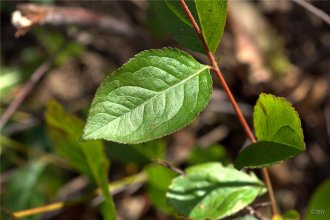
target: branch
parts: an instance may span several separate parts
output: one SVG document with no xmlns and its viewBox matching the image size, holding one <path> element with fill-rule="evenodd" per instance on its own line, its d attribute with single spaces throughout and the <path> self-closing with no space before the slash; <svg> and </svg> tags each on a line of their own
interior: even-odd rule
<svg viewBox="0 0 330 220">
<path fill-rule="evenodd" d="M 237 116 L 240 122 L 244 129 L 246 134 L 252 143 L 256 143 L 256 139 L 245 119 L 241 111 L 224 78 L 218 66 L 212 53 L 208 47 L 208 46 L 204 37 L 198 25 L 190 11 L 184 0 L 180 0 L 180 2 L 185 12 L 193 26 L 202 44 L 211 64 L 213 69 L 217 75 L 221 84 L 225 91 L 229 99 L 235 110 Z M 268 172 L 267 168 L 266 168 L 261 169 L 264 180 L 265 180 L 272 206 L 273 215 L 278 215 L 275 198 L 273 191 L 272 186 Z"/>
<path fill-rule="evenodd" d="M 12 23 L 17 29 L 15 36 L 19 37 L 23 35 L 30 30 L 35 26 L 41 25 L 64 26 L 69 25 L 90 26 L 94 26 L 106 31 L 116 34 L 127 36 L 132 36 L 136 35 L 136 29 L 130 25 L 125 22 L 109 16 L 103 16 L 91 11 L 82 8 L 74 7 L 41 6 L 33 4 L 18 4 L 17 9 L 12 15 Z"/>
<path fill-rule="evenodd" d="M 164 160 L 160 160 L 158 159 L 156 160 L 152 160 L 153 162 L 169 169 L 170 169 L 175 172 L 179 174 L 180 175 L 185 175 L 184 171 L 176 167 L 168 162 Z"/>
<path fill-rule="evenodd" d="M 312 13 L 321 19 L 329 25 L 330 25 L 330 16 L 328 14 L 321 10 L 309 3 L 304 0 L 291 0 L 293 1 L 299 5 Z"/>
<path fill-rule="evenodd" d="M 28 82 L 26 82 L 24 86 L 23 86 L 9 106 L 1 116 L 0 119 L 0 131 L 3 127 L 8 121 L 13 114 L 22 103 L 24 100 L 34 87 L 50 68 L 53 64 L 55 60 L 62 50 L 66 47 L 67 43 L 67 41 L 60 46 L 54 54 L 54 55 L 50 57 L 40 66 L 39 66 L 31 76 Z"/>
</svg>

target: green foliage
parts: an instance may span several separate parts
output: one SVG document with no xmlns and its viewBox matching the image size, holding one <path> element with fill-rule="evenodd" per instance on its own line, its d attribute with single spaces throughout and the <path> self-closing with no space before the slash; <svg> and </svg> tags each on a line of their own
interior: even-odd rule
<svg viewBox="0 0 330 220">
<path fill-rule="evenodd" d="M 151 19 L 155 20 L 153 24 L 160 26 L 176 40 L 181 45 L 192 50 L 204 53 L 206 53 L 193 27 L 182 7 L 179 1 L 164 0 L 166 1 L 151 1 L 151 6 L 154 12 L 154 13 Z M 204 37 L 209 48 L 212 53 L 216 51 L 223 33 L 226 20 L 227 0 L 196 0 L 194 1 L 185 1 L 188 7 L 202 31 Z"/>
<path fill-rule="evenodd" d="M 246 215 L 242 217 L 235 218 L 232 220 L 258 220 L 258 218 L 257 218 L 253 215 Z"/>
<path fill-rule="evenodd" d="M 305 147 L 300 119 L 297 113 L 290 103 L 283 98 L 276 97 L 272 95 L 265 94 L 261 94 L 254 109 L 254 126 L 257 138 L 258 141 L 246 147 L 240 154 L 235 162 L 235 166 L 239 169 L 243 167 L 250 167 L 252 168 L 269 166 L 287 159 L 296 155 L 304 151 Z"/>
<path fill-rule="evenodd" d="M 165 159 L 165 153 L 166 155 L 165 148 L 165 144 L 163 141 L 159 140 L 156 140 L 148 142 L 142 144 L 132 145 L 132 149 L 133 148 L 140 154 L 149 160 L 160 159 Z"/>
<path fill-rule="evenodd" d="M 226 21 L 227 9 L 227 0 L 207 0 L 209 1 L 201 0 L 195 0 L 195 4 L 197 10 L 202 32 L 208 46 L 211 52 L 214 53 L 219 45 L 224 29 Z"/>
<path fill-rule="evenodd" d="M 47 51 L 49 54 L 53 54 L 62 46 L 65 41 L 67 41 L 66 37 L 62 34 L 58 32 L 55 32 L 49 31 L 45 29 L 40 28 L 40 29 L 36 28 L 38 29 L 33 29 L 33 32 L 38 39 L 39 41 Z M 68 43 L 66 46 L 56 58 L 55 62 L 58 66 L 59 65 L 63 63 L 80 54 L 84 49 L 83 45 L 73 41 L 73 42 Z"/>
<path fill-rule="evenodd" d="M 144 143 L 133 145 L 128 145 L 116 143 L 112 142 L 107 145 L 109 145 L 106 149 L 107 153 L 112 161 L 122 163 L 129 164 L 134 163 L 138 165 L 145 165 L 149 163 L 153 160 L 160 159 L 165 159 L 165 143 L 161 140 L 158 139 Z"/>
<path fill-rule="evenodd" d="M 83 122 L 78 118 L 73 115 L 65 113 L 62 107 L 56 101 L 50 101 L 47 106 L 47 110 L 45 114 L 46 121 L 49 128 L 49 133 L 56 149 L 60 155 L 67 159 L 71 166 L 80 172 L 92 178 L 101 189 L 104 196 L 108 214 L 112 217 L 107 219 L 115 219 L 115 211 L 113 202 L 108 189 L 108 180 L 107 175 L 109 168 L 109 163 L 105 155 L 103 143 L 99 141 L 94 141 L 86 143 L 79 141 L 83 127 Z"/>
<path fill-rule="evenodd" d="M 157 50 L 150 50 L 141 52 L 104 80 L 97 91 L 88 115 L 87 123 L 84 129 L 83 139 L 104 139 L 117 142 L 128 143 L 140 143 L 155 139 L 169 134 L 188 125 L 207 105 L 210 99 L 212 84 L 209 67 L 201 64 L 188 54 L 182 51 L 171 48 L 165 48 Z"/>
<path fill-rule="evenodd" d="M 157 165 L 150 165 L 144 168 L 146 172 L 148 177 L 147 186 L 147 190 L 151 201 L 153 205 L 153 206 L 162 211 L 169 214 L 173 214 L 174 213 L 174 209 L 168 205 L 167 199 L 166 198 L 166 194 L 168 187 L 170 184 L 172 180 L 177 174 L 173 171 L 167 168 Z"/>
<path fill-rule="evenodd" d="M 19 70 L 15 68 L 10 68 L 1 66 L 0 83 L 0 97 L 2 100 L 6 98 L 7 92 L 13 87 L 18 84 L 21 80 L 21 74 Z"/>
<path fill-rule="evenodd" d="M 228 164 L 229 160 L 229 156 L 226 150 L 223 146 L 219 145 L 213 145 L 211 146 L 206 148 L 202 148 L 197 146 L 193 148 L 189 156 L 187 163 L 190 165 L 194 165 L 202 163 L 214 161 L 215 162 L 220 162 L 223 164 Z"/>
<path fill-rule="evenodd" d="M 174 207 L 178 212 L 192 219 L 217 219 L 226 217 L 235 213 L 254 201 L 257 196 L 263 194 L 265 190 L 263 183 L 253 174 L 249 175 L 241 171 L 238 171 L 229 166 L 225 167 L 218 163 L 204 163 L 206 164 L 197 165 L 186 169 L 185 175 L 177 177 L 173 180 L 169 188 L 167 195 L 170 205 Z"/>
<path fill-rule="evenodd" d="M 2 199 L 2 201 L 5 206 L 5 208 L 11 211 L 24 210 L 24 209 L 36 207 L 42 205 L 46 202 L 40 187 L 40 179 L 44 172 L 45 167 L 46 167 L 44 163 L 40 161 L 33 161 L 21 168 L 16 170 L 12 177 L 11 177 Z M 38 219 L 38 216 L 32 216 L 24 219 Z"/>
<path fill-rule="evenodd" d="M 14 215 L 8 210 L 5 208 L 1 206 L 0 207 L 0 219 L 5 220 L 14 220 L 16 219 Z"/>
<path fill-rule="evenodd" d="M 301 219 L 300 216 L 299 212 L 295 210 L 289 210 L 287 211 L 283 214 L 283 216 L 284 220 L 299 220 Z"/>
<path fill-rule="evenodd" d="M 204 51 L 203 47 L 193 27 L 186 16 L 184 11 L 179 1 L 163 0 L 165 1 L 150 1 L 152 11 L 152 15 L 150 18 L 152 22 L 156 28 L 161 27 L 165 32 L 170 34 L 179 44 L 189 49 L 203 53 Z M 195 5 L 193 1 L 187 1 L 188 6 L 194 15 L 197 15 Z"/>
<path fill-rule="evenodd" d="M 330 218 L 330 204 L 329 200 L 330 196 L 330 179 L 327 179 L 317 188 L 310 199 L 306 210 L 305 217 L 306 220 L 329 220 Z"/>
</svg>

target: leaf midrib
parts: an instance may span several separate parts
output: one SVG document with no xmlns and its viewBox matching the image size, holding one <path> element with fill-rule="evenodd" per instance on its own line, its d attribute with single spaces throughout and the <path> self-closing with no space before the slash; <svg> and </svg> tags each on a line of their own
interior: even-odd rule
<svg viewBox="0 0 330 220">
<path fill-rule="evenodd" d="M 183 84 L 190 79 L 198 75 L 205 70 L 211 67 L 207 66 L 209 65 L 204 65 L 203 68 L 202 68 L 195 73 L 190 76 L 189 77 L 170 87 L 164 90 L 157 92 L 155 92 L 155 95 L 151 97 L 144 102 L 127 112 L 121 115 L 115 119 L 100 127 L 90 133 L 86 135 L 86 137 L 91 135 L 96 132 L 112 123 L 122 117 L 128 114 L 138 108 L 144 105 L 152 100 L 160 94 L 163 93 L 167 93 L 165 92 L 176 87 L 179 85 Z"/>
</svg>

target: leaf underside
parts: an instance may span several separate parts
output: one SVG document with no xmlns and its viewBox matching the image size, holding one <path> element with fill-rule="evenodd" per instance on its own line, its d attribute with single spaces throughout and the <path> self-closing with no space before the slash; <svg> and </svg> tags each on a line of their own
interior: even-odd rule
<svg viewBox="0 0 330 220">
<path fill-rule="evenodd" d="M 232 167 L 225 167 L 218 163 L 207 163 L 191 167 L 186 170 L 186 175 L 177 177 L 172 182 L 167 193 L 167 197 L 170 205 L 176 209 L 181 214 L 187 216 L 192 219 L 219 219 L 233 214 L 240 210 L 255 200 L 256 196 L 263 194 L 265 190 L 263 183 L 254 175 L 249 175 Z"/>
<path fill-rule="evenodd" d="M 276 97 L 272 95 L 265 94 L 261 94 L 254 109 L 254 126 L 258 142 L 249 145 L 242 151 L 235 162 L 235 167 L 239 169 L 244 167 L 257 168 L 268 166 L 280 162 L 296 155 L 304 151 L 305 147 L 301 125 L 301 124 L 298 114 L 289 102 L 282 98 Z"/>
<path fill-rule="evenodd" d="M 105 79 L 100 86 L 97 91 L 91 107 L 83 134 L 83 139 L 103 139 L 117 142 L 134 144 L 149 141 L 169 134 L 188 125 L 207 105 L 210 99 L 212 85 L 212 81 L 208 66 L 198 63 L 195 59 L 185 52 L 171 48 L 164 48 L 157 50 L 150 50 L 139 53 L 120 68 Z"/>
</svg>

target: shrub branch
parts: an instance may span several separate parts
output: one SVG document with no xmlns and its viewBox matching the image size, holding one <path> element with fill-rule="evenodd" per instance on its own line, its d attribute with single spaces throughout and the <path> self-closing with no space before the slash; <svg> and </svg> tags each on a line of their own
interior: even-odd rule
<svg viewBox="0 0 330 220">
<path fill-rule="evenodd" d="M 206 53 L 211 64 L 212 68 L 216 74 L 231 103 L 241 124 L 242 125 L 247 136 L 252 143 L 256 143 L 256 139 L 254 135 L 242 113 L 223 76 L 215 60 L 214 56 L 210 50 L 202 33 L 198 25 L 190 11 L 184 0 L 179 0 L 188 18 L 192 24 L 198 36 L 198 37 L 202 44 Z M 275 197 L 273 191 L 271 182 L 267 168 L 263 168 L 261 171 L 268 191 L 272 209 L 273 215 L 278 215 Z"/>
</svg>

